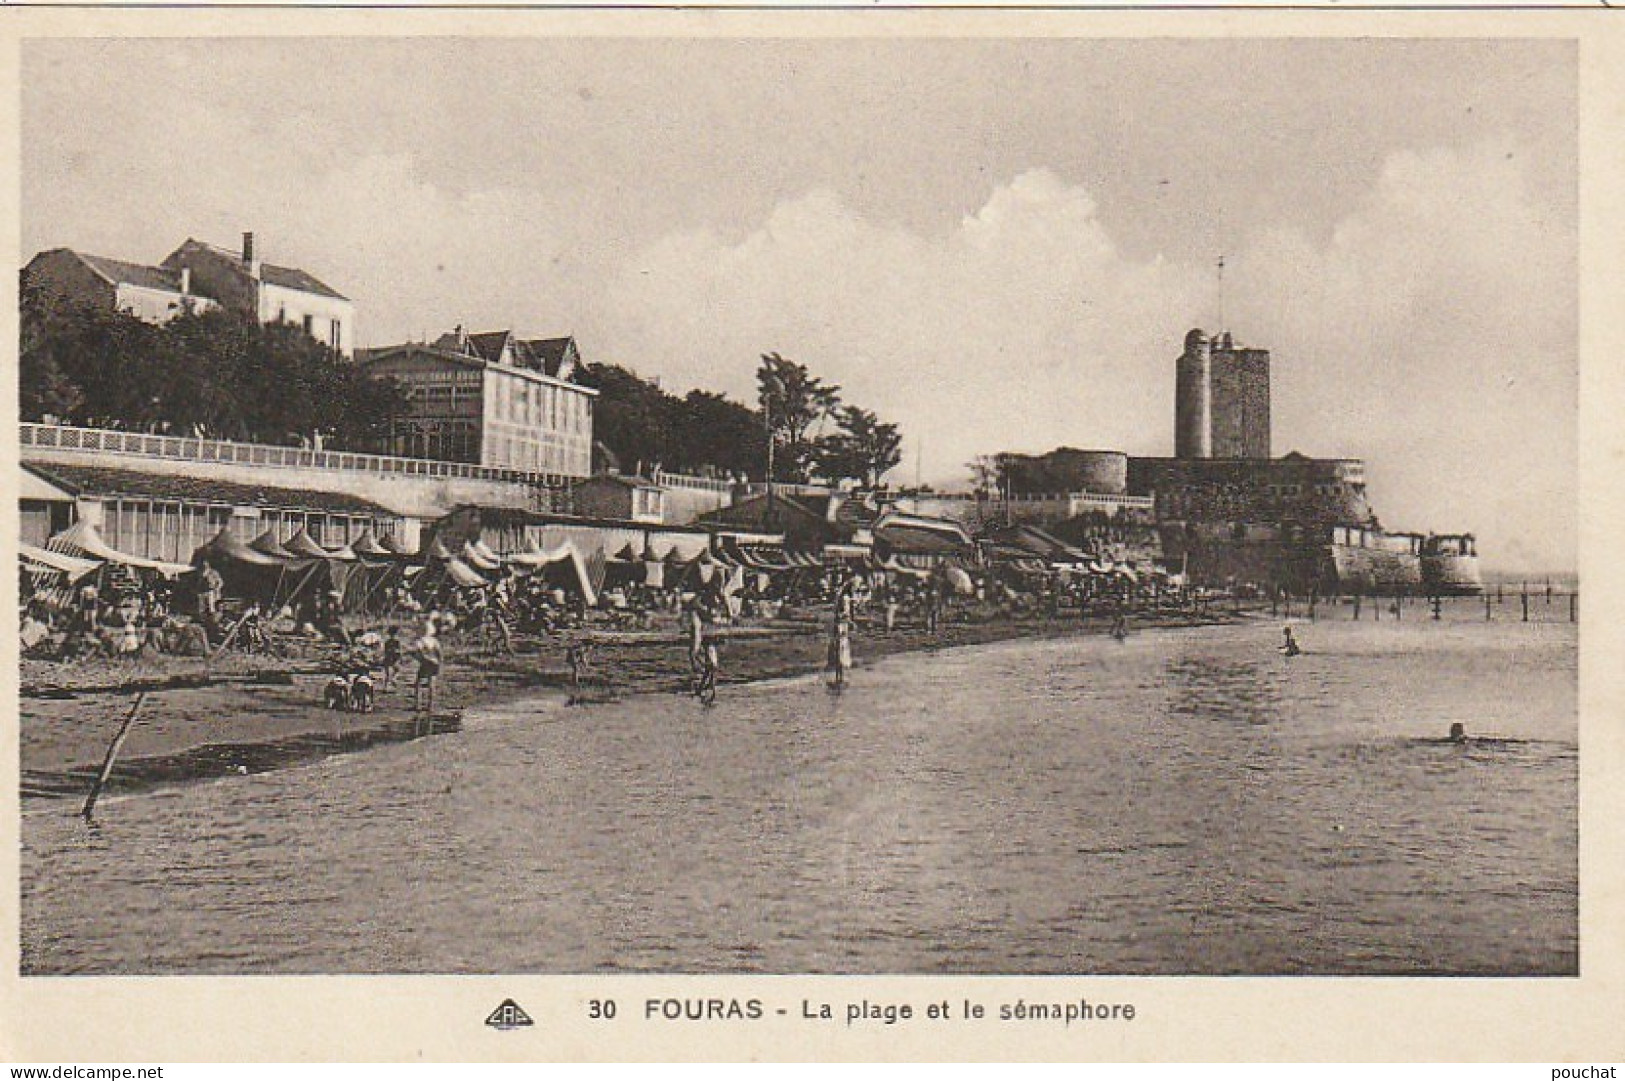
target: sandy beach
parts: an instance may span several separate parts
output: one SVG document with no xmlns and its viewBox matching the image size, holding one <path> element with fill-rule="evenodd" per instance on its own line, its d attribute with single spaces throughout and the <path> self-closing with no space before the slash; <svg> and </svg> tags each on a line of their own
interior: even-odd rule
<svg viewBox="0 0 1625 1081">
<path fill-rule="evenodd" d="M 236 774 L 256 773 L 429 734 L 423 722 L 412 718 L 410 683 L 379 692 L 377 708 L 368 715 L 325 710 L 320 702 L 330 667 L 320 648 L 306 644 L 287 658 L 226 654 L 215 660 L 158 656 L 135 661 L 93 661 L 68 665 L 26 659 L 21 663 L 20 728 L 21 791 L 24 797 L 83 797 L 140 689 L 148 692 L 109 781 L 108 792 L 128 792 Z M 685 647 L 675 619 L 667 619 L 650 631 L 591 629 L 541 638 L 516 634 L 513 654 L 481 647 L 470 638 L 449 643 L 449 666 L 437 696 L 433 733 L 457 729 L 462 711 L 548 690 L 571 694 L 564 651 L 575 640 L 593 643 L 582 707 L 643 693 L 683 693 L 688 682 Z M 823 668 L 826 646 L 824 625 L 809 618 L 724 627 L 720 686 L 808 673 Z M 1072 617 L 945 622 L 934 635 L 915 625 L 862 628 L 855 645 L 859 665 L 899 652 L 949 648 L 1018 638 L 1106 633 L 1109 619 Z M 1136 626 L 1181 626 L 1233 618 L 1215 613 L 1201 617 L 1173 614 L 1137 617 Z"/>
</svg>

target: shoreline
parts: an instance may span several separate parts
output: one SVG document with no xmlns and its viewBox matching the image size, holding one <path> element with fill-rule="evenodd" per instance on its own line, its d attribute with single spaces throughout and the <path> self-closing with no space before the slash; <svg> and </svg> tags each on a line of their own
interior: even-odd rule
<svg viewBox="0 0 1625 1081">
<path fill-rule="evenodd" d="M 329 672 L 320 655 L 285 659 L 232 655 L 215 660 L 164 658 L 158 661 L 65 667 L 42 662 L 24 663 L 19 696 L 20 793 L 25 802 L 76 801 L 86 796 L 136 691 L 149 693 L 103 792 L 124 795 L 304 765 L 334 756 L 460 730 L 463 711 L 498 707 L 544 692 L 571 693 L 564 649 L 573 642 L 591 642 L 594 650 L 581 697 L 570 704 L 584 708 L 642 695 L 684 693 L 687 687 L 686 644 L 675 626 L 643 631 L 582 630 L 550 638 L 516 635 L 513 655 L 461 642 L 451 648 L 432 718 L 412 717 L 409 663 L 388 692 L 380 691 L 374 713 L 358 714 L 327 710 L 319 700 Z M 822 621 L 775 621 L 717 629 L 723 643 L 720 688 L 818 673 L 824 669 L 826 637 Z M 1110 620 L 1070 617 L 944 623 L 934 635 L 911 623 L 889 632 L 866 626 L 856 640 L 863 664 L 902 653 L 927 652 L 1023 639 L 1051 639 L 1107 633 Z M 1133 620 L 1137 632 L 1246 622 L 1249 613 L 1214 612 L 1145 614 Z"/>
</svg>

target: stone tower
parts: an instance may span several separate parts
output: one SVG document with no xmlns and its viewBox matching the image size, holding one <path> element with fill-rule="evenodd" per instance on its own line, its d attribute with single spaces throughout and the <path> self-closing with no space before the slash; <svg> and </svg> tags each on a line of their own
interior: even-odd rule
<svg viewBox="0 0 1625 1081">
<path fill-rule="evenodd" d="M 1210 339 L 1198 328 L 1186 334 L 1184 351 L 1176 363 L 1176 423 L 1175 456 L 1181 459 L 1267 459 L 1271 456 L 1270 419 L 1270 351 L 1236 347 L 1228 331 Z"/>
<path fill-rule="evenodd" d="M 1211 425 L 1211 344 L 1200 328 L 1189 331 L 1185 338 L 1184 351 L 1176 363 L 1176 415 L 1175 456 L 1182 459 L 1207 458 L 1212 456 Z"/>
<path fill-rule="evenodd" d="M 1212 342 L 1210 377 L 1211 423 L 1210 435 L 1212 456 L 1217 458 L 1268 459 L 1271 455 L 1271 432 L 1270 403 L 1271 361 L 1269 350 L 1236 347 L 1227 331 Z"/>
</svg>

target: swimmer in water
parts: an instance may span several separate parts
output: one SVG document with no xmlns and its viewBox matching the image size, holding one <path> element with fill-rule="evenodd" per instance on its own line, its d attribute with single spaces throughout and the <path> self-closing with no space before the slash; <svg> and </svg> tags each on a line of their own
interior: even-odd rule
<svg viewBox="0 0 1625 1081">
<path fill-rule="evenodd" d="M 1289 626 L 1283 630 L 1284 639 L 1279 651 L 1284 655 L 1290 657 L 1300 655 L 1302 651 L 1294 638 L 1291 627 Z"/>
<path fill-rule="evenodd" d="M 1465 725 L 1461 722 L 1453 722 L 1450 727 L 1448 741 L 1452 743 L 1466 743 L 1468 739 L 1465 730 Z"/>
</svg>

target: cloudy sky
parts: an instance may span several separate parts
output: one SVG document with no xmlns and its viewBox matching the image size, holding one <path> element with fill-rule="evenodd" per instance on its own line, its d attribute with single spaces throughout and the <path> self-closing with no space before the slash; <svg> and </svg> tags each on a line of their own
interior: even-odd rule
<svg viewBox="0 0 1625 1081">
<path fill-rule="evenodd" d="M 746 398 L 758 354 L 772 350 L 800 360 L 906 430 L 907 460 L 895 478 L 957 483 L 975 454 L 1068 445 L 1171 454 L 1173 362 L 1186 329 L 1222 325 L 1215 260 L 1224 252 L 1223 327 L 1274 354 L 1274 451 L 1366 457 L 1375 508 L 1392 528 L 1475 531 L 1494 565 L 1523 570 L 1572 568 L 1576 560 L 1576 55 L 1569 43 L 1514 41 L 485 41 L 451 40 L 30 41 L 23 50 L 23 252 L 61 246 L 156 263 L 189 235 L 233 247 L 251 229 L 266 260 L 304 267 L 357 301 L 362 345 L 432 336 L 455 325 L 577 337 L 587 358 L 625 364 L 679 391 L 696 385 Z"/>
</svg>

